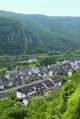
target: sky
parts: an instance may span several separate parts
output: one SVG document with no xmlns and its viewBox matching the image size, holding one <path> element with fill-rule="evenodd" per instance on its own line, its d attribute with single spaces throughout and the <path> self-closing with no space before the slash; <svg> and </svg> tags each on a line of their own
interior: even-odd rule
<svg viewBox="0 0 80 119">
<path fill-rule="evenodd" d="M 80 0 L 0 0 L 0 10 L 3 10 L 10 11 L 18 13 L 31 14 L 42 14 L 50 16 L 80 16 Z"/>
</svg>

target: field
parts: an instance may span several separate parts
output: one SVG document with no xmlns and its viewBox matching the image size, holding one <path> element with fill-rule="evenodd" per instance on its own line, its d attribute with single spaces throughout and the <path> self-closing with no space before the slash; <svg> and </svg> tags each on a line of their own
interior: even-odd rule
<svg viewBox="0 0 80 119">
<path fill-rule="evenodd" d="M 74 60 L 78 59 L 79 61 L 80 57 L 80 54 L 76 54 L 72 53 L 74 54 L 70 54 L 64 53 L 66 54 L 55 55 L 43 54 L 39 54 L 35 55 L 37 54 L 32 55 L 18 56 L 0 56 L 0 67 L 5 67 L 9 65 L 9 64 L 14 65 L 14 64 L 18 66 L 16 67 L 23 67 L 24 66 L 25 68 L 25 62 L 29 60 L 29 59 L 38 58 L 36 59 L 41 60 L 52 57 L 55 58 L 56 61 L 61 61 L 67 58 L 68 59 Z M 29 64 L 29 66 L 35 66 L 34 62 L 33 64 Z M 27 63 L 26 64 L 27 66 Z"/>
</svg>

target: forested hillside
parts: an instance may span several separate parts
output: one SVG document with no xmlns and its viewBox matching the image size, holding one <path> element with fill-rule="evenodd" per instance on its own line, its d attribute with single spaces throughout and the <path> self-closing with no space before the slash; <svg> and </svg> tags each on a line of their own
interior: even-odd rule
<svg viewBox="0 0 80 119">
<path fill-rule="evenodd" d="M 19 21 L 15 20 L 11 18 L 5 17 L 0 17 L 0 55 L 6 54 L 13 55 L 23 54 L 34 53 L 36 52 L 37 46 L 39 46 L 39 41 L 37 37 L 37 36 L 34 35 L 30 32 L 23 28 Z M 36 49 L 35 47 L 36 45 Z"/>
<path fill-rule="evenodd" d="M 0 16 L 5 17 L 14 18 L 12 19 L 18 20 L 17 23 L 19 23 L 19 21 L 22 28 L 27 30 L 28 31 L 32 32 L 33 36 L 37 37 L 33 39 L 38 39 L 38 43 L 39 44 L 35 45 L 36 42 L 34 42 L 33 48 L 32 46 L 28 47 L 31 49 L 30 50 L 26 50 L 25 54 L 26 52 L 27 54 L 32 53 L 40 53 L 52 51 L 54 50 L 59 51 L 66 51 L 68 50 L 73 51 L 77 49 L 80 49 L 80 18 L 78 17 L 56 17 L 36 14 L 30 15 L 32 14 L 20 14 L 11 12 L 3 11 L 0 10 Z M 16 54 L 24 53 L 20 51 Z M 10 54 L 15 54 L 13 53 L 7 53 Z M 27 45 L 24 46 L 27 48 Z M 21 44 L 23 45 L 22 42 Z M 22 34 L 21 36 L 23 36 Z M 23 39 L 22 37 L 21 39 Z M 7 26 L 6 27 L 7 29 Z M 17 37 L 17 34 L 16 35 Z"/>
</svg>

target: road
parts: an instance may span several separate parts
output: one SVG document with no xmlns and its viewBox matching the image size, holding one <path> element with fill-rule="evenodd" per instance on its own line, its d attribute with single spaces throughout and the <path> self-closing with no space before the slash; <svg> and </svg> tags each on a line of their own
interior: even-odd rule
<svg viewBox="0 0 80 119">
<path fill-rule="evenodd" d="M 38 83 L 44 81 L 42 80 L 38 80 L 40 81 L 35 81 L 30 83 L 19 86 L 9 89 L 8 89 L 1 91 L 0 90 L 0 94 L 5 93 L 11 92 L 19 89 L 20 88 L 27 86 L 29 86 L 35 83 Z"/>
<path fill-rule="evenodd" d="M 23 55 L 10 55 L 8 56 L 0 55 L 0 57 L 16 57 L 29 56 L 35 56 L 47 54 L 49 53 L 45 53 L 43 54 L 35 54 Z"/>
</svg>

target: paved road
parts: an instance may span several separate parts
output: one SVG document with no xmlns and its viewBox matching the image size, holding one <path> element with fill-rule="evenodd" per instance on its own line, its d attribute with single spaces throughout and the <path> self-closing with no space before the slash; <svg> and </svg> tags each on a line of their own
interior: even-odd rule
<svg viewBox="0 0 80 119">
<path fill-rule="evenodd" d="M 0 90 L 0 94 L 5 93 L 6 93 L 17 90 L 20 88 L 31 85 L 35 83 L 38 83 L 44 81 L 42 80 L 38 80 L 40 81 L 35 81 L 30 83 L 19 86 L 9 89 L 8 89 L 1 91 Z"/>
</svg>

